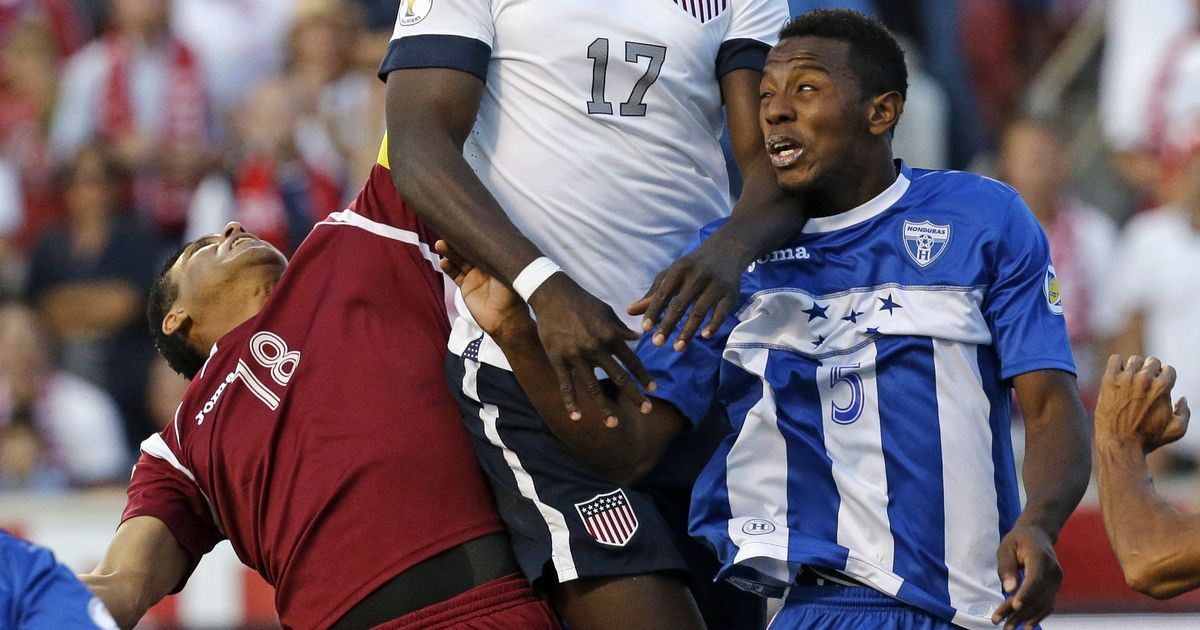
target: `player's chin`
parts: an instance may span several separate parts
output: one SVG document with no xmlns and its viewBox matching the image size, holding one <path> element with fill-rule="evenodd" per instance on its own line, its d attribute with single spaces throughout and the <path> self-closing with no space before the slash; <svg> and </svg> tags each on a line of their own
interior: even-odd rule
<svg viewBox="0 0 1200 630">
<path fill-rule="evenodd" d="M 809 191 L 817 179 L 812 169 L 804 168 L 798 165 L 785 169 L 776 169 L 777 185 L 786 192 L 794 194 L 801 194 Z"/>
</svg>

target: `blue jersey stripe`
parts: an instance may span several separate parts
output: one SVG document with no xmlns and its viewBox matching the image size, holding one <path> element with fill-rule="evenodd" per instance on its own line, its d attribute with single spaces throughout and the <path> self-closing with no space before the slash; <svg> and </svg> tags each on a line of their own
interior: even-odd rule
<svg viewBox="0 0 1200 630">
<path fill-rule="evenodd" d="M 821 407 L 821 392 L 817 390 L 816 364 L 807 360 L 801 364 L 780 358 L 788 353 L 770 349 L 770 360 L 767 365 L 767 376 L 771 383 L 792 383 L 788 388 L 774 391 L 779 401 L 779 426 L 787 440 L 787 465 L 791 479 L 804 481 L 787 485 L 787 521 L 793 524 L 791 546 L 792 555 L 811 547 L 805 539 L 813 538 L 824 541 L 838 540 L 838 510 L 841 500 L 833 480 L 833 462 L 824 452 L 824 428 L 818 423 L 802 417 Z M 820 451 L 821 457 L 811 456 Z"/>
<path fill-rule="evenodd" d="M 1000 361 L 993 347 L 979 347 L 978 360 L 981 379 L 991 405 L 989 424 L 992 432 L 993 458 L 998 512 L 1000 517 L 998 525 L 1001 538 L 1011 530 L 1021 511 L 1021 507 L 1011 437 L 1011 390 L 1007 383 L 999 378 Z"/>
<path fill-rule="evenodd" d="M 915 337 L 884 338 L 877 341 L 877 377 L 880 402 L 881 430 L 889 496 L 888 515 L 895 544 L 894 571 L 912 585 L 948 604 L 947 573 L 945 562 L 945 512 L 942 473 L 942 451 L 937 394 L 931 382 L 915 382 L 912 375 L 931 375 L 935 372 L 932 339 Z"/>
</svg>

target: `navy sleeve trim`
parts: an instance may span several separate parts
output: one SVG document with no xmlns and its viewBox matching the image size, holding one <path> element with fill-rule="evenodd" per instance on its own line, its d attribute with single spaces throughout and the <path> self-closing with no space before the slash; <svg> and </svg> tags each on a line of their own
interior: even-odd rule
<svg viewBox="0 0 1200 630">
<path fill-rule="evenodd" d="M 760 71 L 764 68 L 766 57 L 771 47 L 766 43 L 753 39 L 742 38 L 728 40 L 722 43 L 717 54 L 716 65 L 716 74 L 718 78 L 734 70 L 743 69 L 748 69 Z"/>
<path fill-rule="evenodd" d="M 485 81 L 491 53 L 490 46 L 479 40 L 467 37 L 451 35 L 415 35 L 392 40 L 378 72 L 379 78 L 385 82 L 390 72 L 401 69 L 432 68 L 448 68 L 462 71 L 472 74 Z"/>
<path fill-rule="evenodd" d="M 1007 366 L 1002 366 L 1000 377 L 1004 380 L 1010 380 L 1022 374 L 1043 370 L 1059 370 L 1077 376 L 1077 371 L 1073 361 L 1051 356 L 1025 359 Z"/>
</svg>

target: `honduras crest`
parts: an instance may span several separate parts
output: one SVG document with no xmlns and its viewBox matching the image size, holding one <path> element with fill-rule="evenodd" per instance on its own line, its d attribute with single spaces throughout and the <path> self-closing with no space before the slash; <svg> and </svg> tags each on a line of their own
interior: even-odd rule
<svg viewBox="0 0 1200 630">
<path fill-rule="evenodd" d="M 951 225 L 938 225 L 926 220 L 919 223 L 905 220 L 903 224 L 902 235 L 906 253 L 919 266 L 923 268 L 928 266 L 937 260 L 945 251 L 951 236 Z"/>
<path fill-rule="evenodd" d="M 619 489 L 612 492 L 597 495 L 588 501 L 574 504 L 590 535 L 598 542 L 606 545 L 620 547 L 625 546 L 637 530 L 639 523 L 634 511 L 623 490 Z"/>
</svg>

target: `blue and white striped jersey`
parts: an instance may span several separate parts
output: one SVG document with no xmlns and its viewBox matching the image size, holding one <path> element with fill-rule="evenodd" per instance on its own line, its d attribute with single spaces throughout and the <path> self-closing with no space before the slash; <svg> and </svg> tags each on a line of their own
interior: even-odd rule
<svg viewBox="0 0 1200 630">
<path fill-rule="evenodd" d="M 1010 378 L 1042 368 L 1075 372 L 1046 237 L 1017 193 L 1007 185 L 969 173 L 911 169 L 898 162 L 900 173 L 894 184 L 874 199 L 846 213 L 810 220 L 798 238 L 751 265 L 744 277 L 739 310 L 711 340 L 696 339 L 683 354 L 643 342 L 638 351 L 660 387 L 653 395 L 669 401 L 695 422 L 711 410 L 726 412 L 735 430 L 717 452 L 694 487 L 690 530 L 715 549 L 724 565 L 720 576 L 752 591 L 779 594 L 803 565 L 837 570 L 923 610 L 965 627 L 992 628 L 988 617 L 1003 600 L 994 558 L 999 542 L 1021 512 L 1010 438 Z"/>
</svg>

